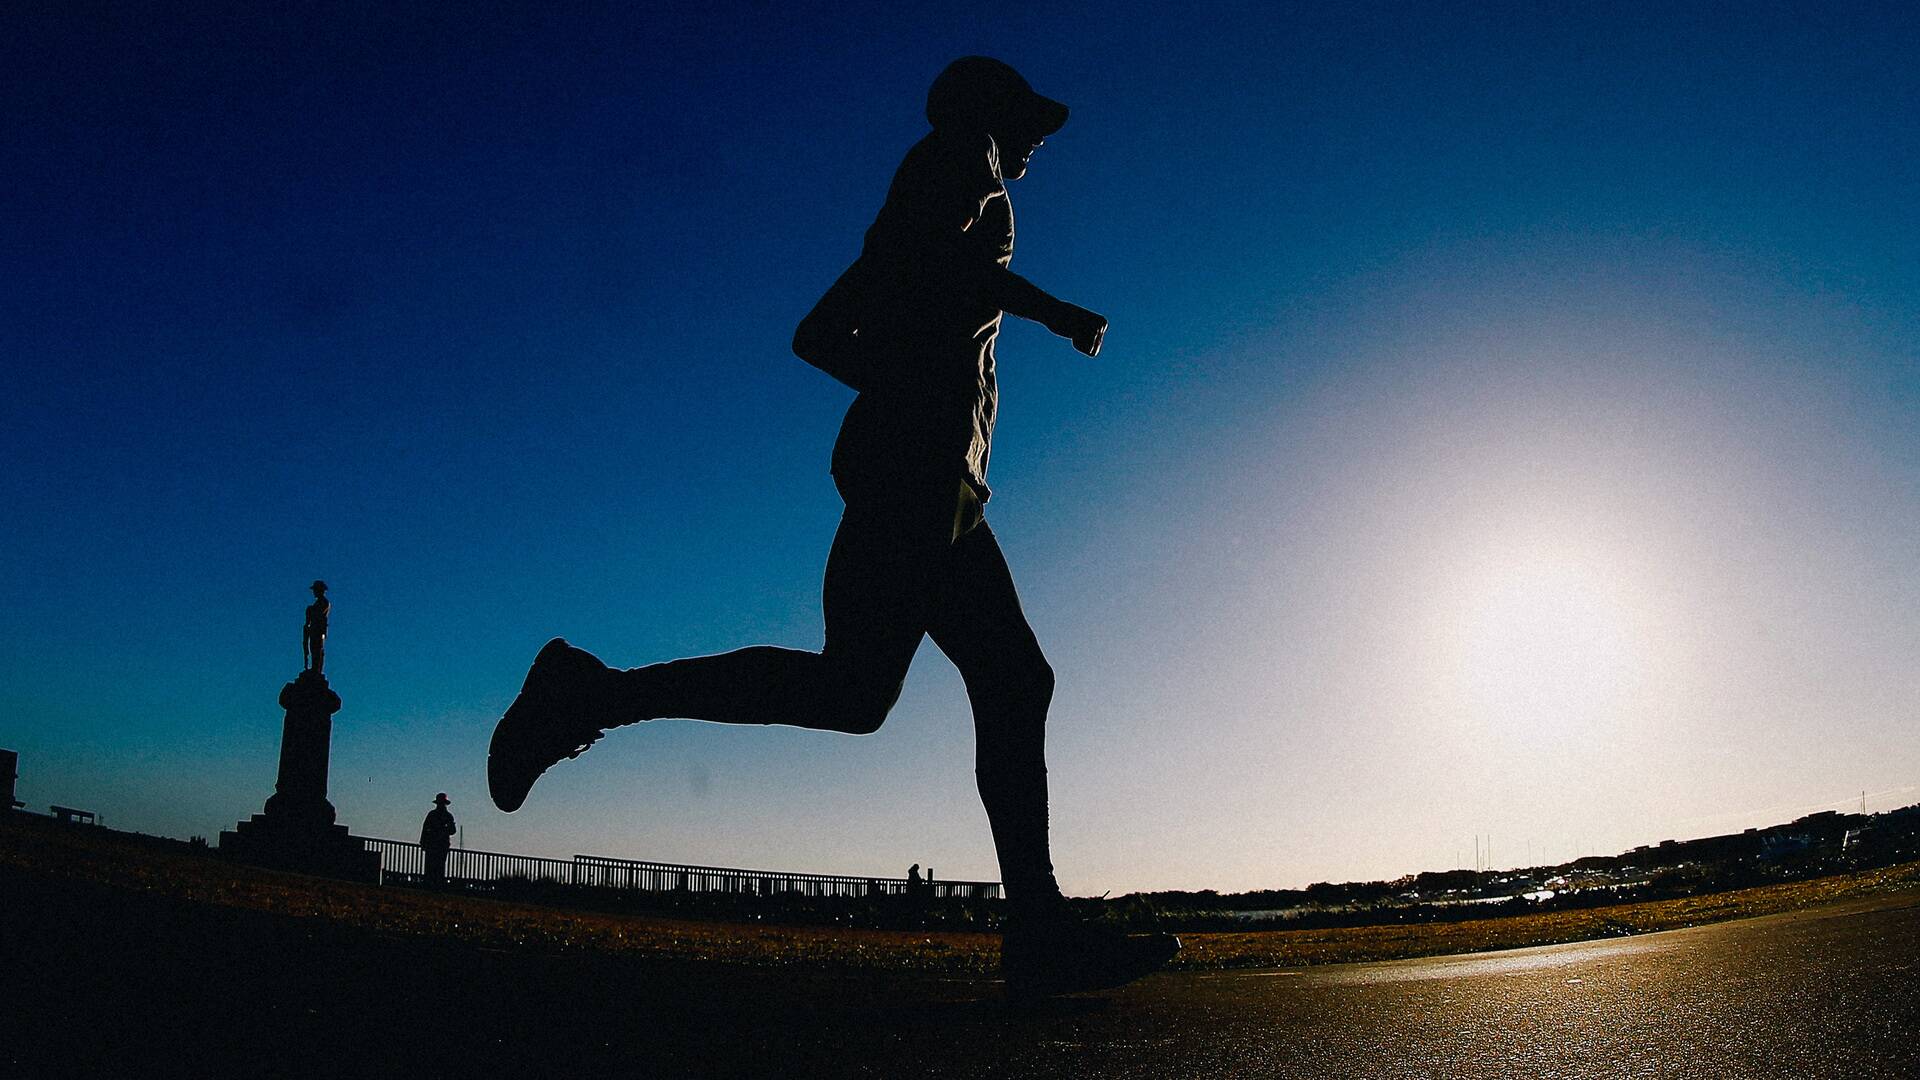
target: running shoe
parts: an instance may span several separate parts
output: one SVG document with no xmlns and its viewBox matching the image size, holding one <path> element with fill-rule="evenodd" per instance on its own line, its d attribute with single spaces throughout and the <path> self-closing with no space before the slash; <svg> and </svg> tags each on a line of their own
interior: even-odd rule
<svg viewBox="0 0 1920 1080">
<path fill-rule="evenodd" d="M 544 646 L 532 664 L 521 691 L 493 731 L 487 762 L 489 792 L 497 808 L 508 813 L 519 809 L 537 778 L 559 761 L 578 757 L 615 724 L 614 671 L 590 654 L 557 637 Z"/>
</svg>

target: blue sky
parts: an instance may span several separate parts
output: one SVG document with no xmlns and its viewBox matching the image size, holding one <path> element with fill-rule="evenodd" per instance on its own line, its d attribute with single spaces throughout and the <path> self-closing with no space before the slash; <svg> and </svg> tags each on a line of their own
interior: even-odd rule
<svg viewBox="0 0 1920 1080">
<path fill-rule="evenodd" d="M 1500 864 L 1756 825 L 1867 793 L 1880 808 L 1920 800 L 1920 675 L 1920 367 L 1918 18 L 1903 5 L 1277 6 L 955 9 L 685 6 L 221 9 L 46 6 L 1 15 L 0 287 L 0 743 L 22 752 L 21 798 L 93 807 L 121 827 L 207 835 L 258 809 L 273 781 L 278 687 L 294 674 L 306 582 L 333 584 L 334 802 L 357 832 L 407 837 L 441 789 L 476 847 L 844 871 L 994 876 L 960 681 L 928 645 L 889 724 L 871 738 L 668 722 L 623 731 L 549 777 L 511 818 L 484 804 L 485 738 L 541 642 L 559 633 L 623 666 L 763 642 L 817 648 L 819 575 L 839 508 L 825 464 L 848 393 L 788 354 L 795 322 L 855 252 L 942 64 L 968 52 L 1003 57 L 1074 113 L 1014 186 L 1020 272 L 1113 320 L 1105 350 L 1091 362 L 1031 325 L 1006 329 L 991 514 L 1060 682 L 1050 733 L 1058 864 L 1068 890 L 1284 886 L 1450 866 L 1489 832 Z"/>
</svg>

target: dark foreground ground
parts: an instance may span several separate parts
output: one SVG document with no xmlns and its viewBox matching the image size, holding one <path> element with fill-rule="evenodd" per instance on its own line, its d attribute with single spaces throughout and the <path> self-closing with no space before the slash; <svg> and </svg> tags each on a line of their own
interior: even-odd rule
<svg viewBox="0 0 1920 1080">
<path fill-rule="evenodd" d="M 1003 1003 L 991 979 L 866 972 L 789 971 L 520 947 L 496 949 L 431 936 L 391 935 L 326 920 L 210 906 L 85 882 L 0 874 L 0 1076 L 822 1076 L 1735 1077 L 1920 1077 L 1920 910 L 1912 893 L 1660 934 L 1471 956 L 1276 971 L 1166 973 L 1121 991 L 1019 1009 Z"/>
</svg>

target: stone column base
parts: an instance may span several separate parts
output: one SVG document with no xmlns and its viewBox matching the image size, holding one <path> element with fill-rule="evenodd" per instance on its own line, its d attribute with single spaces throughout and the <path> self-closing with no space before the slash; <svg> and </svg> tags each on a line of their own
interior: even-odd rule
<svg viewBox="0 0 1920 1080">
<path fill-rule="evenodd" d="M 345 825 L 331 824 L 323 826 L 288 820 L 269 814 L 259 814 L 220 834 L 219 851 L 222 856 L 252 865 L 376 884 L 380 879 L 381 858 L 378 852 L 368 850 L 360 840 L 350 835 Z"/>
</svg>

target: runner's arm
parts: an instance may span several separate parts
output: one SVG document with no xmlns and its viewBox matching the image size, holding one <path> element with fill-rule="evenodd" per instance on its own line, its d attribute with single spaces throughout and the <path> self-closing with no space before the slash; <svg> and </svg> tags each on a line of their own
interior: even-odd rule
<svg viewBox="0 0 1920 1080">
<path fill-rule="evenodd" d="M 869 390 L 873 382 L 871 351 L 859 335 L 859 299 L 865 269 L 858 261 L 838 278 L 797 327 L 792 344 L 793 351 L 800 358 L 858 392 Z"/>
<path fill-rule="evenodd" d="M 1088 356 L 1097 355 L 1107 326 L 1106 319 L 1096 313 L 1057 298 L 1010 269 L 971 231 L 995 198 L 1005 198 L 1005 189 L 995 173 L 990 179 L 977 177 L 923 191 L 918 198 L 902 199 L 902 221 L 919 239 L 918 250 L 932 256 L 946 276 L 957 281 L 1003 312 L 1042 324 L 1055 334 L 1071 339 L 1076 348 Z"/>
<path fill-rule="evenodd" d="M 1025 278 L 994 261 L 988 261 L 980 272 L 979 287 L 986 298 L 1005 313 L 1040 323 L 1056 335 L 1071 339 L 1076 349 L 1090 357 L 1098 355 L 1108 323 L 1105 318 L 1092 311 L 1054 297 Z"/>
</svg>

